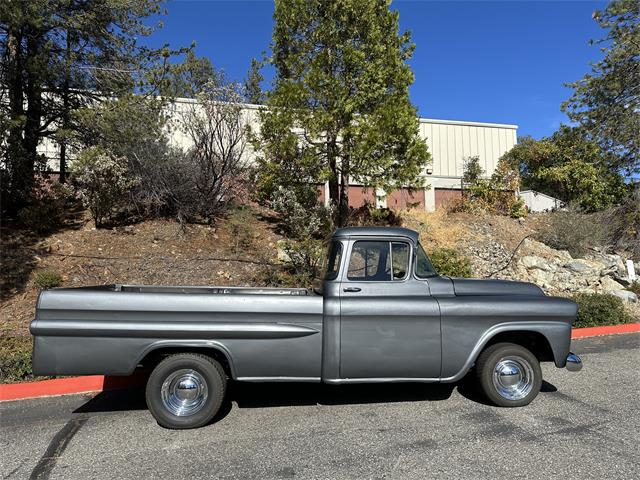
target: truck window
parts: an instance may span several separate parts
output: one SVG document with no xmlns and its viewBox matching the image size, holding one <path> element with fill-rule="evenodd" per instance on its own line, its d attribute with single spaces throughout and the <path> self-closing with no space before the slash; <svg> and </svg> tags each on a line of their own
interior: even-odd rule
<svg viewBox="0 0 640 480">
<path fill-rule="evenodd" d="M 373 241 L 358 241 L 353 245 L 347 273 L 347 279 L 355 281 L 391 281 L 391 274 L 389 248 L 389 242 Z"/>
<path fill-rule="evenodd" d="M 322 272 L 320 278 L 331 281 L 336 279 L 339 271 L 342 252 L 342 242 L 335 241 L 328 244 L 322 263 Z"/>
<path fill-rule="evenodd" d="M 421 244 L 418 244 L 417 252 L 416 257 L 416 263 L 415 272 L 416 276 L 422 278 L 433 277 L 437 274 Z"/>
</svg>

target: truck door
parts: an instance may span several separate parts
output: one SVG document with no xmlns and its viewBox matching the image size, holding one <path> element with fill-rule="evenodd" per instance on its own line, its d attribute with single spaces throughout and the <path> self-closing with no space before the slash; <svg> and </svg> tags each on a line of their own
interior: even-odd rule
<svg viewBox="0 0 640 480">
<path fill-rule="evenodd" d="M 436 379 L 440 377 L 441 353 L 440 311 L 436 299 L 432 297 L 427 283 L 416 278 L 412 271 L 412 243 L 390 238 L 389 240 L 358 240 L 350 242 L 346 266 L 342 274 L 340 290 L 340 377 L 344 379 L 371 378 L 408 379 Z"/>
</svg>

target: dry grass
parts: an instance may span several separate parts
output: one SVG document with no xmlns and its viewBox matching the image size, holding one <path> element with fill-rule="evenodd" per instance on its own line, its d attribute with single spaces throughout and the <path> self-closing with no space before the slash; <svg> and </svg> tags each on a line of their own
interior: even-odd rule
<svg viewBox="0 0 640 480">
<path fill-rule="evenodd" d="M 434 212 L 427 212 L 421 209 L 409 209 L 401 212 L 404 226 L 419 232 L 421 241 L 426 248 L 455 248 L 458 242 L 465 232 L 464 224 L 456 217 L 460 216 L 447 213 L 444 209 L 440 209 Z"/>
<path fill-rule="evenodd" d="M 640 303 L 638 303 L 634 304 L 629 302 L 625 302 L 625 308 L 629 315 L 632 317 L 634 322 L 636 322 L 640 323 Z"/>
</svg>

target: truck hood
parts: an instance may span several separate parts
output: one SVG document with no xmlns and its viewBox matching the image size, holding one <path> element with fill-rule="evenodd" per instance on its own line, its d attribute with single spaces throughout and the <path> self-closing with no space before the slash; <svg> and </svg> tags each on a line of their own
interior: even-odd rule
<svg viewBox="0 0 640 480">
<path fill-rule="evenodd" d="M 493 279 L 450 278 L 453 284 L 455 296 L 497 295 L 517 295 L 544 296 L 542 289 L 533 283 Z"/>
</svg>

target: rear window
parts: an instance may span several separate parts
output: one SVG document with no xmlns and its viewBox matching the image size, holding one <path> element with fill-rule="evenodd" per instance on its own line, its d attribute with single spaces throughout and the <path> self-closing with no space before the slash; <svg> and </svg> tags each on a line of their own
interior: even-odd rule
<svg viewBox="0 0 640 480">
<path fill-rule="evenodd" d="M 328 244 L 323 258 L 322 269 L 320 277 L 324 280 L 334 280 L 337 278 L 339 271 L 342 254 L 342 243 L 338 241 L 333 241 Z"/>
</svg>

